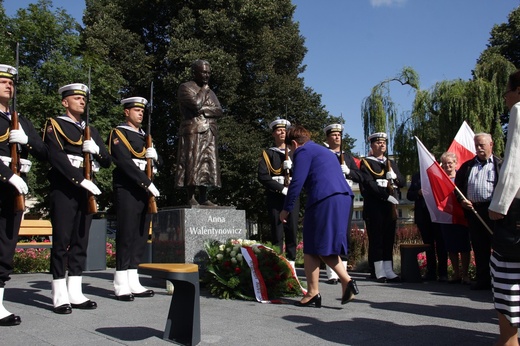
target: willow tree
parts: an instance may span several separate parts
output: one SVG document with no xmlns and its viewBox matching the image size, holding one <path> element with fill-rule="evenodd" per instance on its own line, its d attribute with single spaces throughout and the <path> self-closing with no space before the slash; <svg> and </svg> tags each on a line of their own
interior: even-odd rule
<svg viewBox="0 0 520 346">
<path fill-rule="evenodd" d="M 389 137 L 389 143 L 392 143 L 398 119 L 398 110 L 391 97 L 390 83 L 397 82 L 402 86 L 406 85 L 415 90 L 419 90 L 419 75 L 410 67 L 404 67 L 402 71 L 397 76 L 385 80 L 373 87 L 370 95 L 363 100 L 361 113 L 362 117 L 364 133 L 365 138 L 370 134 L 374 132 L 386 132 Z"/>
</svg>

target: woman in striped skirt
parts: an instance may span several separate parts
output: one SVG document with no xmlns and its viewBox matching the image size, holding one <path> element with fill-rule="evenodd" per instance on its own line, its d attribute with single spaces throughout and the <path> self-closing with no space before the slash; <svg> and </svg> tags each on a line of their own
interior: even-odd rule
<svg viewBox="0 0 520 346">
<path fill-rule="evenodd" d="M 520 232 L 517 225 L 520 220 L 520 121 L 519 117 L 520 107 L 520 70 L 509 76 L 507 86 L 503 96 L 510 113 L 507 140 L 504 159 L 499 178 L 489 210 L 489 215 L 492 220 L 496 220 L 493 242 L 493 252 L 490 262 L 493 285 L 494 302 L 498 315 L 500 335 L 496 345 L 518 345 L 518 328 L 520 324 L 520 250 L 511 249 L 511 245 L 505 247 L 497 235 L 504 230 L 510 230 L 512 235 L 520 239 Z"/>
</svg>

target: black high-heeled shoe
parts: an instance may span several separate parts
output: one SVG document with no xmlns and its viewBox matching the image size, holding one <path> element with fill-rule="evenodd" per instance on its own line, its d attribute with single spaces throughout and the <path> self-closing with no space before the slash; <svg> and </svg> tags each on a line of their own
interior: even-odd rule
<svg viewBox="0 0 520 346">
<path fill-rule="evenodd" d="M 322 298 L 320 294 L 321 293 L 319 293 L 315 295 L 315 296 L 305 303 L 300 302 L 302 301 L 295 302 L 294 306 L 304 307 L 309 306 L 314 303 L 315 307 L 317 308 L 321 308 L 321 304 Z"/>
<path fill-rule="evenodd" d="M 342 305 L 346 304 L 353 299 L 355 294 L 356 295 L 360 293 L 359 292 L 355 279 L 351 279 L 348 283 L 345 291 L 343 294 L 341 302 Z"/>
</svg>

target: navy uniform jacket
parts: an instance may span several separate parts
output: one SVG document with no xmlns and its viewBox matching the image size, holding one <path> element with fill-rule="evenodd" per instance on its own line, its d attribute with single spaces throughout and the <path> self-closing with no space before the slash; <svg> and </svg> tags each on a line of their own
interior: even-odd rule
<svg viewBox="0 0 520 346">
<path fill-rule="evenodd" d="M 74 167 L 69 160 L 68 155 L 83 157 L 82 145 L 84 140 L 83 136 L 85 123 L 77 124 L 69 117 L 65 115 L 54 118 L 48 120 L 45 127 L 44 140 L 47 144 L 49 148 L 49 158 L 52 168 L 49 174 L 49 179 L 52 184 L 54 182 L 59 183 L 63 177 L 77 187 L 84 178 L 83 167 Z M 98 132 L 94 127 L 90 127 L 91 133 L 91 139 L 94 140 L 100 149 L 99 155 L 93 155 L 93 157 L 103 168 L 108 168 L 111 163 L 111 158 Z"/>
<path fill-rule="evenodd" d="M 363 209 L 363 216 L 366 221 L 373 215 L 379 218 L 381 211 L 381 206 L 388 206 L 392 205 L 387 200 L 390 195 L 386 187 L 382 187 L 377 184 L 377 179 L 386 179 L 386 157 L 383 163 L 371 156 L 365 158 L 361 160 L 360 170 L 365 173 L 365 181 L 363 182 L 361 192 L 364 198 Z M 405 183 L 405 179 L 399 170 L 396 163 L 392 160 L 390 160 L 392 169 L 397 177 L 394 181 L 394 185 L 398 187 L 394 190 L 394 197 L 399 200 L 397 189 L 403 187 Z"/>
<path fill-rule="evenodd" d="M 363 174 L 360 170 L 352 156 L 348 154 L 344 153 L 343 154 L 343 159 L 345 164 L 350 170 L 349 174 L 346 177 L 346 179 L 351 180 L 359 184 L 363 182 Z M 340 152 L 333 152 L 336 156 L 339 162 L 341 163 L 341 161 Z"/>
<path fill-rule="evenodd" d="M 46 161 L 48 157 L 48 152 L 47 147 L 41 139 L 41 136 L 36 131 L 32 123 L 20 114 L 18 114 L 19 123 L 28 137 L 28 143 L 24 145 L 20 145 L 21 150 L 20 157 L 26 159 L 27 159 L 29 153 L 40 161 Z M 0 156 L 12 157 L 11 156 L 9 141 L 10 119 L 5 113 L 0 112 Z M 12 177 L 13 173 L 10 167 L 0 162 L 0 181 L 7 182 Z"/>
<path fill-rule="evenodd" d="M 282 182 L 284 177 L 283 162 L 285 159 L 285 150 L 281 150 L 275 147 L 264 150 L 259 162 L 258 169 L 257 179 L 266 189 L 266 193 L 272 192 L 280 194 L 284 198 L 286 197 L 281 194 L 284 187 Z M 279 181 L 273 179 L 273 177 L 278 177 Z"/>
<path fill-rule="evenodd" d="M 121 124 L 111 131 L 108 143 L 109 151 L 116 166 L 112 173 L 113 177 L 113 184 L 115 188 L 120 187 L 124 187 L 139 186 L 146 190 L 152 182 L 148 177 L 145 171 L 141 170 L 134 162 L 133 159 L 145 160 L 146 147 L 145 134 L 142 130 L 138 131 L 124 124 Z M 161 161 L 159 157 L 157 165 L 159 166 Z"/>
</svg>

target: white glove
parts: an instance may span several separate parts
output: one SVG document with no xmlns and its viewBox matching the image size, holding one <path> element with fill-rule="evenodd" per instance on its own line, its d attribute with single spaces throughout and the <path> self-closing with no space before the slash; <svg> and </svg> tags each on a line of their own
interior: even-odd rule
<svg viewBox="0 0 520 346">
<path fill-rule="evenodd" d="M 27 144 L 28 142 L 28 137 L 25 133 L 23 129 L 20 126 L 20 129 L 16 130 L 10 130 L 9 137 L 9 142 L 12 143 Z"/>
<path fill-rule="evenodd" d="M 147 188 L 150 193 L 155 197 L 159 197 L 160 196 L 160 192 L 159 191 L 152 182 L 148 187 L 149 188 Z"/>
<path fill-rule="evenodd" d="M 394 170 L 391 170 L 386 173 L 386 179 L 392 180 L 397 179 L 397 175 L 392 171 Z"/>
<path fill-rule="evenodd" d="M 90 192 L 95 195 L 99 195 L 101 194 L 101 190 L 91 181 L 86 179 L 83 179 L 80 184 L 81 186 Z"/>
<path fill-rule="evenodd" d="M 346 164 L 342 164 L 341 167 L 341 169 L 344 175 L 348 175 L 350 173 L 350 169 L 349 168 Z"/>
<path fill-rule="evenodd" d="M 290 158 L 288 160 L 284 160 L 283 164 L 283 168 L 284 170 L 288 170 L 292 169 L 292 162 Z"/>
<path fill-rule="evenodd" d="M 288 189 L 287 187 L 284 187 L 281 192 L 283 195 L 287 195 Z"/>
<path fill-rule="evenodd" d="M 99 147 L 95 142 L 94 140 L 85 140 L 83 143 L 82 150 L 83 152 L 87 152 L 93 154 L 99 154 Z"/>
<path fill-rule="evenodd" d="M 146 149 L 145 159 L 151 159 L 155 161 L 159 160 L 158 159 L 158 155 L 156 149 L 152 147 L 150 147 Z"/>
<path fill-rule="evenodd" d="M 390 195 L 389 197 L 388 195 L 387 201 L 395 205 L 398 205 L 399 203 L 399 201 L 397 199 Z"/>
<path fill-rule="evenodd" d="M 15 174 L 13 174 L 13 176 L 7 181 L 16 188 L 20 194 L 27 194 L 28 192 L 28 187 L 25 181 L 19 176 Z"/>
</svg>

